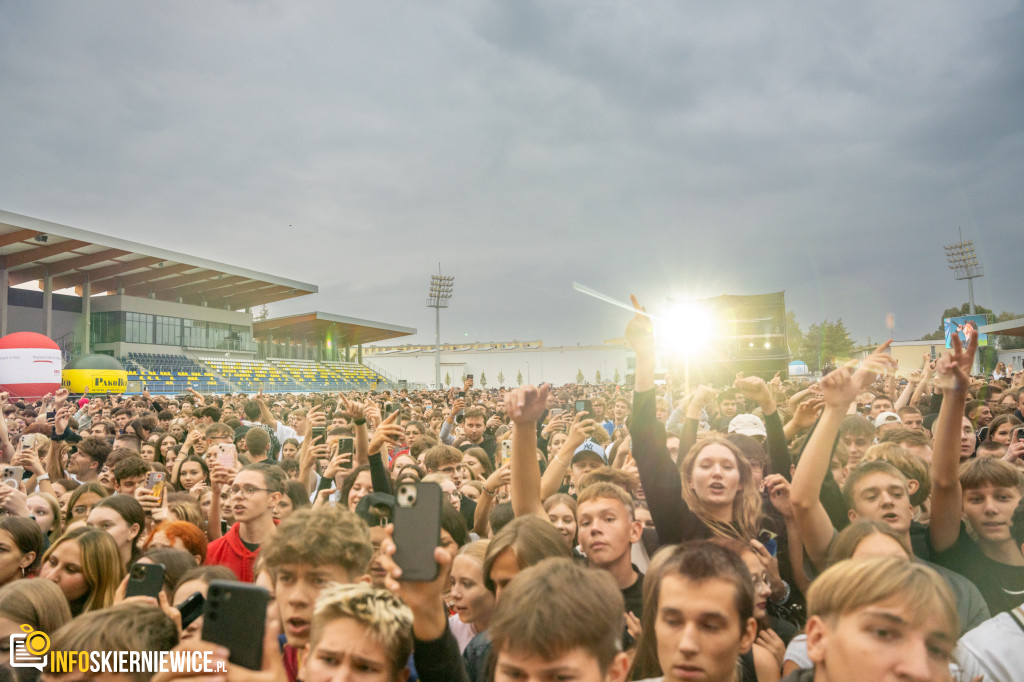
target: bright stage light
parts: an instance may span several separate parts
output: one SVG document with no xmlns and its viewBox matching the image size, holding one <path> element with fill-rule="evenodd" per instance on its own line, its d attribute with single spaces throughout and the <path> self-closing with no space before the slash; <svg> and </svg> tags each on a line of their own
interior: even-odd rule
<svg viewBox="0 0 1024 682">
<path fill-rule="evenodd" d="M 690 302 L 680 302 L 673 305 L 666 314 L 655 322 L 655 332 L 658 344 L 663 349 L 683 355 L 693 355 L 706 348 L 712 340 L 714 320 L 709 310 L 698 304 Z"/>
</svg>

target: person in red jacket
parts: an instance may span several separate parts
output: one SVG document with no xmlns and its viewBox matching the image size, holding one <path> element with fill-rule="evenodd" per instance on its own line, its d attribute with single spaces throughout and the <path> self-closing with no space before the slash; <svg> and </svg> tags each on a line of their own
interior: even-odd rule
<svg viewBox="0 0 1024 682">
<path fill-rule="evenodd" d="M 245 467 L 237 474 L 228 490 L 235 522 L 226 535 L 210 543 L 207 554 L 206 565 L 223 565 L 232 570 L 241 582 L 254 582 L 253 569 L 260 547 L 276 533 L 276 523 L 273 517 L 273 510 L 283 495 L 284 475 L 280 468 L 275 465 L 257 463 Z"/>
</svg>

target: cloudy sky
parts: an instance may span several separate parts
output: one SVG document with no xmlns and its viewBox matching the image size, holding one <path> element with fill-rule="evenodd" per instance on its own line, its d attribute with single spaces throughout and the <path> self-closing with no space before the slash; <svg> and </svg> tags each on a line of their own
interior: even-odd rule
<svg viewBox="0 0 1024 682">
<path fill-rule="evenodd" d="M 667 299 L 783 290 L 801 325 L 842 316 L 858 341 L 886 336 L 886 314 L 895 314 L 897 338 L 915 338 L 937 327 L 942 309 L 966 301 L 966 283 L 953 280 L 940 245 L 956 241 L 958 226 L 974 242 L 987 273 L 974 287 L 979 304 L 1022 313 L 1024 242 L 1024 14 L 1021 1 L 951 2 L 686 3 L 675 1 L 547 0 L 463 1 L 8 2 L 0 2 L 0 208 L 318 284 L 320 294 L 271 306 L 273 316 L 317 309 L 419 328 L 415 341 L 433 342 L 433 311 L 423 306 L 430 274 L 439 267 L 456 278 L 455 295 L 442 320 L 444 341 L 541 339 L 550 344 L 590 343 L 621 335 L 627 313 L 572 291 L 573 280 L 622 299 L 634 291 L 656 311 Z"/>
</svg>

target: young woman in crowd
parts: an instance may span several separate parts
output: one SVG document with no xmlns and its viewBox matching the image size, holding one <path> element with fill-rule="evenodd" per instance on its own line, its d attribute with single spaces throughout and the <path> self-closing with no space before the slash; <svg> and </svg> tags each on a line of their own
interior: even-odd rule
<svg viewBox="0 0 1024 682">
<path fill-rule="evenodd" d="M 0 586 L 21 578 L 34 576 L 42 557 L 44 541 L 42 533 L 37 523 L 30 518 L 17 516 L 0 516 Z"/>
<path fill-rule="evenodd" d="M 543 507 L 549 520 L 560 533 L 567 547 L 572 551 L 577 546 L 577 524 L 576 513 L 577 507 L 576 500 L 570 495 L 563 493 L 557 493 L 544 500 Z"/>
<path fill-rule="evenodd" d="M 98 483 L 86 483 L 71 491 L 65 512 L 64 529 L 70 528 L 70 524 L 80 521 L 84 522 L 93 508 L 103 499 L 109 496 L 108 490 Z"/>
<path fill-rule="evenodd" d="M 0 666 L 5 666 L 9 663 L 10 647 L 10 635 L 23 634 L 22 626 L 26 625 L 51 637 L 61 627 L 72 618 L 67 601 L 59 587 L 47 580 L 19 580 L 7 584 L 0 588 Z"/>
<path fill-rule="evenodd" d="M 1023 424 L 1018 418 L 1011 414 L 1005 414 L 996 417 L 989 423 L 988 440 L 1007 446 L 1011 445 L 1012 431 Z"/>
<path fill-rule="evenodd" d="M 117 544 L 110 534 L 94 528 L 79 526 L 68 531 L 44 554 L 39 577 L 53 582 L 61 588 L 73 616 L 94 610 L 106 608 L 113 603 L 117 588 L 126 573 Z"/>
<path fill-rule="evenodd" d="M 204 563 L 207 555 L 208 540 L 202 530 L 193 524 L 185 521 L 167 521 L 153 528 L 143 546 L 144 551 L 161 548 L 170 548 L 184 551 L 191 555 L 196 566 Z"/>
<path fill-rule="evenodd" d="M 495 600 L 494 596 L 485 586 L 483 576 L 483 564 L 489 540 L 480 540 L 463 546 L 454 559 L 450 573 L 451 579 L 450 597 L 456 613 L 448 618 L 449 626 L 459 644 L 460 651 L 464 650 L 473 637 L 487 629 L 493 612 Z"/>
<path fill-rule="evenodd" d="M 198 485 L 210 485 L 209 469 L 202 457 L 192 455 L 176 461 L 172 476 L 172 484 L 177 491 L 188 492 Z"/>
<path fill-rule="evenodd" d="M 50 545 L 61 535 L 60 507 L 57 498 L 48 493 L 37 492 L 27 497 L 27 505 L 30 513 L 37 523 Z"/>
<path fill-rule="evenodd" d="M 289 516 L 295 509 L 310 505 L 309 497 L 304 485 L 294 480 L 286 480 L 284 486 L 284 494 L 274 510 L 274 518 L 278 520 L 283 520 Z"/>
<path fill-rule="evenodd" d="M 293 459 L 297 458 L 300 446 L 300 444 L 298 440 L 294 438 L 289 438 L 282 442 L 281 447 L 280 459 L 283 460 Z"/>
<path fill-rule="evenodd" d="M 174 589 L 171 603 L 178 604 L 197 592 L 205 598 L 208 592 L 209 584 L 212 580 L 232 581 L 236 579 L 234 573 L 228 568 L 221 566 L 204 566 L 206 567 L 193 568 L 180 577 Z M 181 640 L 199 639 L 203 624 L 203 617 L 201 616 L 181 631 Z"/>
<path fill-rule="evenodd" d="M 139 539 L 146 527 L 145 513 L 140 503 L 133 497 L 125 495 L 115 495 L 99 501 L 93 508 L 87 518 L 87 526 L 105 531 L 110 534 L 117 544 L 122 563 L 127 566 L 135 560 L 140 552 Z"/>
<path fill-rule="evenodd" d="M 371 473 L 369 465 L 364 465 L 359 467 L 346 476 L 340 488 L 339 494 L 339 498 L 345 504 L 349 511 L 354 512 L 360 500 L 367 495 L 373 492 Z"/>
</svg>

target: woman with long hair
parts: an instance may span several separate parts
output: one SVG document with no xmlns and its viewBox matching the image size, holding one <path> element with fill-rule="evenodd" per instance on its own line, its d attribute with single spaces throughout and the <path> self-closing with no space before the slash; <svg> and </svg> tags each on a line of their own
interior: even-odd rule
<svg viewBox="0 0 1024 682">
<path fill-rule="evenodd" d="M 18 580 L 7 584 L 0 588 L 0 654 L 0 667 L 9 664 L 9 653 L 8 644 L 10 635 L 23 633 L 22 626 L 26 625 L 51 637 L 58 629 L 71 620 L 71 613 L 66 600 L 59 587 L 47 580 Z"/>
<path fill-rule="evenodd" d="M 126 573 L 116 541 L 107 533 L 96 528 L 78 527 L 67 532 L 44 554 L 39 577 L 55 583 L 62 591 L 74 616 L 90 611 L 105 608 L 113 604 L 117 588 Z"/>
<path fill-rule="evenodd" d="M 72 491 L 65 510 L 64 529 L 68 528 L 73 522 L 85 521 L 92 510 L 101 500 L 109 496 L 108 490 L 98 483 L 85 483 Z"/>
<path fill-rule="evenodd" d="M 122 562 L 126 566 L 133 562 L 139 555 L 139 539 L 146 527 L 145 513 L 140 503 L 133 497 L 126 495 L 115 495 L 101 500 L 88 515 L 87 526 L 107 531 L 117 543 Z"/>
<path fill-rule="evenodd" d="M 203 458 L 195 455 L 190 455 L 177 461 L 174 466 L 172 476 L 172 483 L 175 489 L 182 492 L 190 492 L 196 485 L 210 485 L 209 469 Z"/>
</svg>

